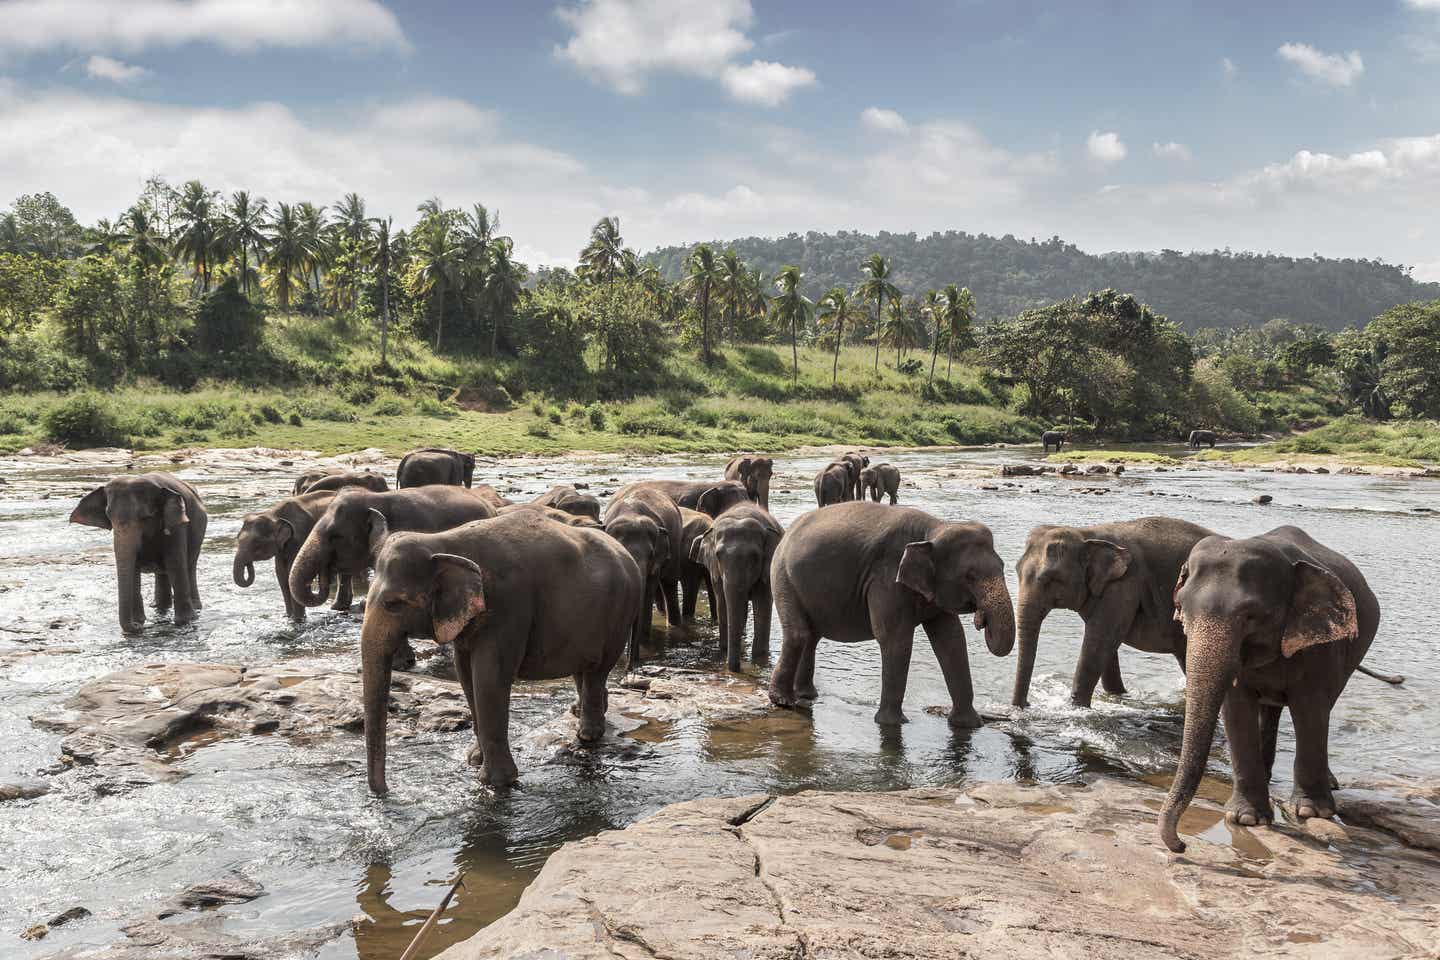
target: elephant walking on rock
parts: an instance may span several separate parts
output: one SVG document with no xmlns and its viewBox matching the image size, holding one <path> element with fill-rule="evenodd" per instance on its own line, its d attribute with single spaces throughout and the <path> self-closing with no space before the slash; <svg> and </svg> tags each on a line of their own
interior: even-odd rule
<svg viewBox="0 0 1440 960">
<path fill-rule="evenodd" d="M 903 723 L 902 708 L 915 630 L 924 627 L 953 701 L 948 722 L 955 728 L 976 728 L 982 723 L 973 706 L 973 691 L 961 615 L 973 613 L 976 628 L 983 629 L 991 654 L 1004 657 L 1013 646 L 1015 627 L 1011 600 L 990 529 L 980 523 L 948 522 L 912 508 L 886 506 L 860 501 L 809 512 L 795 521 L 782 539 L 771 564 L 771 584 L 783 634 L 783 651 L 771 680 L 769 695 L 774 704 L 786 707 L 817 696 L 813 681 L 815 649 L 822 637 L 848 643 L 878 639 L 881 652 L 881 699 L 874 721 L 883 725 Z"/>
<path fill-rule="evenodd" d="M 869 494 L 872 501 L 879 503 L 883 494 L 888 496 L 890 505 L 898 503 L 898 490 L 900 483 L 900 473 L 897 467 L 886 463 L 868 466 L 861 472 L 861 482 L 863 491 Z"/>
<path fill-rule="evenodd" d="M 111 530 L 117 577 L 119 622 L 125 634 L 140 632 L 145 622 L 140 573 L 155 573 L 154 604 L 159 613 L 169 610 L 173 600 L 175 624 L 190 624 L 202 607 L 195 574 L 209 518 L 198 493 L 188 484 L 167 473 L 148 473 L 139 475 L 118 476 L 84 496 L 71 513 L 69 522 Z"/>
<path fill-rule="evenodd" d="M 1180 762 L 1159 819 L 1161 839 L 1175 853 L 1186 849 L 1177 832 L 1178 821 L 1193 798 L 1205 770 L 1217 721 L 1222 713 L 1234 772 L 1233 789 L 1225 810 L 1227 821 L 1245 825 L 1268 823 L 1272 817 L 1269 790 L 1281 711 L 1288 708 L 1295 732 L 1292 804 L 1299 818 L 1334 816 L 1335 808 L 1328 754 L 1328 733 L 1332 708 L 1372 644 L 1380 618 L 1379 604 L 1362 573 L 1346 557 L 1314 540 L 1299 528 L 1285 526 L 1253 538 L 1206 537 L 1192 548 L 1174 588 L 1174 606 L 1186 636 L 1186 705 Z"/>
</svg>

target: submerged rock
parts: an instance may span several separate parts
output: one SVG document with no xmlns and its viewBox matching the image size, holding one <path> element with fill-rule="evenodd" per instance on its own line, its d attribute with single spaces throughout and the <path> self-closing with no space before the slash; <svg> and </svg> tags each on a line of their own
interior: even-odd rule
<svg viewBox="0 0 1440 960">
<path fill-rule="evenodd" d="M 1383 834 L 1351 825 L 1352 841 L 1326 847 L 1295 828 L 1253 829 L 1225 826 L 1219 807 L 1199 801 L 1182 820 L 1181 830 L 1198 839 L 1182 857 L 1167 853 L 1156 836 L 1155 813 L 1165 794 L 1144 784 L 1102 779 L 1087 787 L 996 784 L 875 794 L 807 792 L 793 796 L 698 800 L 669 806 L 629 828 L 566 844 L 552 856 L 514 910 L 470 939 L 440 954 L 440 960 L 518 957 L 612 958 L 618 956 L 775 960 L 798 957 L 954 958 L 1228 958 L 1236 956 L 1388 957 L 1433 955 L 1440 946 L 1434 903 L 1440 902 L 1440 860 L 1402 847 Z"/>
</svg>

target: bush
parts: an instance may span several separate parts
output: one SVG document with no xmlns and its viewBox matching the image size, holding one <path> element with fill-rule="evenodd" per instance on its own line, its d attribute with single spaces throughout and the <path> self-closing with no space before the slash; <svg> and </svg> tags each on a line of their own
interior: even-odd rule
<svg viewBox="0 0 1440 960">
<path fill-rule="evenodd" d="M 271 424 L 278 424 L 282 422 L 284 418 L 280 410 L 270 403 L 263 403 L 259 409 L 260 416 L 267 422 Z"/>
<path fill-rule="evenodd" d="M 596 403 L 589 406 L 587 413 L 588 419 L 592 429 L 599 431 L 604 430 L 606 425 L 606 416 L 604 408 L 600 404 Z"/>
<path fill-rule="evenodd" d="M 292 412 L 287 419 L 288 424 L 295 427 L 301 427 L 305 424 L 299 413 Z"/>
<path fill-rule="evenodd" d="M 552 407 L 549 408 L 546 416 L 550 423 L 558 425 L 562 423 L 563 419 L 563 412 L 557 407 Z"/>
<path fill-rule="evenodd" d="M 79 446 L 122 446 L 126 440 L 115 415 L 95 394 L 81 393 L 71 396 L 50 409 L 42 418 L 42 427 L 46 438 L 53 442 Z"/>
<path fill-rule="evenodd" d="M 527 426 L 525 431 L 527 435 L 544 438 L 549 438 L 551 435 L 549 425 L 543 421 L 534 421 Z"/>
<path fill-rule="evenodd" d="M 391 395 L 380 399 L 372 405 L 371 412 L 379 416 L 401 416 L 409 412 L 409 407 L 405 400 L 398 396 Z"/>
</svg>

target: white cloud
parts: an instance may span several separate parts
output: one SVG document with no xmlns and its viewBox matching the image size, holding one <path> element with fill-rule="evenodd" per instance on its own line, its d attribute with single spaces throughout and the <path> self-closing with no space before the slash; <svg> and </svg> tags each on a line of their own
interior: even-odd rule
<svg viewBox="0 0 1440 960">
<path fill-rule="evenodd" d="M 1174 141 L 1169 141 L 1164 143 L 1158 142 L 1152 143 L 1152 151 L 1155 156 L 1163 159 L 1185 161 L 1192 160 L 1192 154 L 1190 148 L 1184 144 Z"/>
<path fill-rule="evenodd" d="M 815 74 L 808 69 L 758 59 L 744 65 L 738 60 L 755 45 L 747 33 L 755 18 L 750 0 L 580 0 L 576 5 L 557 7 L 556 14 L 574 34 L 554 51 L 593 79 L 629 96 L 641 93 L 650 74 L 667 72 L 717 79 L 733 98 L 766 106 L 778 106 L 795 90 L 815 84 Z"/>
<path fill-rule="evenodd" d="M 862 124 L 868 128 L 877 131 L 903 134 L 909 130 L 909 124 L 901 114 L 894 110 L 872 106 L 864 109 L 861 115 Z"/>
<path fill-rule="evenodd" d="M 1425 282 L 1440 282 L 1440 260 L 1415 263 L 1411 274 L 1418 280 Z"/>
<path fill-rule="evenodd" d="M 92 78 L 107 80 L 121 84 L 133 82 L 148 75 L 152 72 L 146 68 L 101 55 L 91 55 L 85 63 L 85 72 Z"/>
<path fill-rule="evenodd" d="M 1440 0 L 1405 0 L 1405 5 L 1413 9 L 1424 10 L 1440 10 Z"/>
<path fill-rule="evenodd" d="M 1102 164 L 1110 164 L 1124 159 L 1128 152 L 1126 146 L 1116 132 L 1092 131 L 1088 136 L 1086 144 L 1088 154 L 1095 161 Z"/>
<path fill-rule="evenodd" d="M 267 47 L 361 46 L 407 48 L 405 37 L 394 15 L 377 0 L 0 0 L 0 50 L 30 53 L 61 49 L 88 52 L 117 50 L 133 52 L 156 47 L 173 47 L 189 43 L 209 43 L 235 52 Z"/>
<path fill-rule="evenodd" d="M 1361 56 L 1356 50 L 1343 54 L 1330 54 L 1304 43 L 1287 42 L 1277 49 L 1277 56 L 1298 68 L 1302 73 L 1314 80 L 1333 86 L 1350 86 L 1364 73 L 1364 65 Z"/>
<path fill-rule="evenodd" d="M 1227 80 L 1232 80 L 1238 75 L 1239 71 L 1238 66 L 1230 57 L 1226 56 L 1221 58 L 1220 64 L 1222 76 Z"/>
</svg>

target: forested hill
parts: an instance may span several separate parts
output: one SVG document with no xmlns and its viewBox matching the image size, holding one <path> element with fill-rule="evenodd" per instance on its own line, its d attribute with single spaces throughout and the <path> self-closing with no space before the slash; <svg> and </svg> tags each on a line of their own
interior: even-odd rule
<svg viewBox="0 0 1440 960">
<path fill-rule="evenodd" d="M 982 318 L 1010 315 L 1072 296 L 1109 287 L 1129 292 L 1187 328 L 1257 326 L 1275 317 L 1336 329 L 1364 323 L 1395 304 L 1440 298 L 1440 284 L 1416 282 L 1404 269 L 1378 261 L 1288 257 L 1243 253 L 1131 253 L 1089 254 L 1057 238 L 1041 242 L 952 231 L 925 236 L 883 232 L 876 236 L 848 231 L 712 242 L 718 251 L 732 247 L 746 263 L 771 276 L 784 264 L 798 264 L 803 271 L 806 292 L 813 300 L 838 283 L 852 289 L 864 280 L 859 265 L 869 254 L 880 253 L 890 261 L 894 283 L 909 296 L 953 282 L 972 289 Z M 671 280 L 682 276 L 690 247 L 659 248 L 646 256 Z"/>
</svg>

